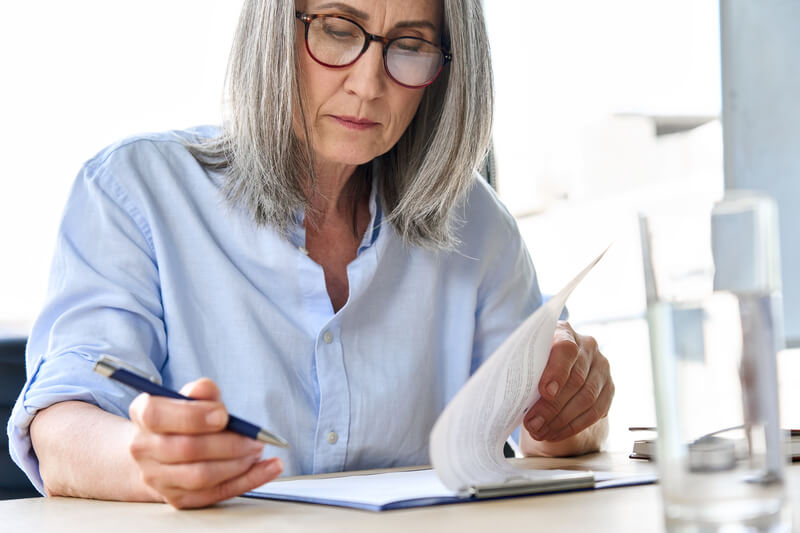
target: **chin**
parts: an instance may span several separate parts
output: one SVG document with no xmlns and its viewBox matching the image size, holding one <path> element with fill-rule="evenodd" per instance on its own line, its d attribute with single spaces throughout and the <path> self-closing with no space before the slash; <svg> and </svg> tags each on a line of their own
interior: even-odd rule
<svg viewBox="0 0 800 533">
<path fill-rule="evenodd" d="M 317 153 L 325 159 L 334 163 L 346 165 L 361 165 L 370 162 L 376 157 L 384 153 L 376 150 L 364 149 L 363 147 L 357 148 L 350 146 L 339 146 Z"/>
</svg>

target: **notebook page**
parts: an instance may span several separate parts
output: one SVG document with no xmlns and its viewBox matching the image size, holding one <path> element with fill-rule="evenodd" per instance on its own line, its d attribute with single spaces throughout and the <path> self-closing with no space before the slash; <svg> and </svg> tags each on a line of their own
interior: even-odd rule
<svg viewBox="0 0 800 533">
<path fill-rule="evenodd" d="M 312 479 L 302 479 L 272 482 L 254 490 L 251 495 L 270 498 L 282 497 L 295 500 L 339 504 L 349 504 L 374 508 L 380 508 L 395 502 L 425 498 L 455 498 L 456 493 L 446 488 L 431 469 Z"/>
</svg>

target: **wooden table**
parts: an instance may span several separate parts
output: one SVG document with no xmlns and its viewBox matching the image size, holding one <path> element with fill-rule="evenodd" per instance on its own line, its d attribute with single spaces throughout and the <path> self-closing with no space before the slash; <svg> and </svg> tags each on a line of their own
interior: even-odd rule
<svg viewBox="0 0 800 533">
<path fill-rule="evenodd" d="M 111 502 L 64 498 L 37 498 L 0 502 L 0 531 L 19 532 L 131 533 L 250 531 L 324 532 L 328 531 L 373 532 L 379 531 L 417 533 L 426 531 L 447 532 L 481 531 L 487 533 L 502 533 L 519 531 L 620 532 L 657 532 L 663 530 L 659 490 L 657 485 L 640 486 L 526 497 L 376 513 L 372 512 L 316 505 L 240 498 L 235 498 L 208 509 L 179 511 L 167 505 Z M 643 472 L 651 471 L 653 464 L 629 459 L 623 454 L 600 453 L 578 458 L 560 459 L 523 459 L 531 468 L 565 468 Z M 800 525 L 800 464 L 788 468 L 789 488 L 795 523 Z"/>
</svg>

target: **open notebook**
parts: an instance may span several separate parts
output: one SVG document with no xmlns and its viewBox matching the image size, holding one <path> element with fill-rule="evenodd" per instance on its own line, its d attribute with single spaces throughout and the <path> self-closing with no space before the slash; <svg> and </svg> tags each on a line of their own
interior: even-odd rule
<svg viewBox="0 0 800 533">
<path fill-rule="evenodd" d="M 459 503 L 480 500 L 577 490 L 606 488 L 619 486 L 651 483 L 655 481 L 655 474 L 622 474 L 606 472 L 583 472 L 564 470 L 528 470 L 534 475 L 523 480 L 518 480 L 492 486 L 474 487 L 461 491 L 453 491 L 444 486 L 432 468 L 408 471 L 397 471 L 327 478 L 286 480 L 270 483 L 245 495 L 250 497 L 332 505 L 374 511 L 381 511 L 426 506 Z"/>
<path fill-rule="evenodd" d="M 475 499 L 601 487 L 602 483 L 609 483 L 612 476 L 607 474 L 600 478 L 595 474 L 583 472 L 525 469 L 505 458 L 502 451 L 505 440 L 521 424 L 527 409 L 539 399 L 538 384 L 548 358 L 557 321 L 570 293 L 601 258 L 602 253 L 557 294 L 549 299 L 520 325 L 473 375 L 449 403 L 434 425 L 430 438 L 430 454 L 433 470 L 427 470 L 319 479 L 301 479 L 267 484 L 248 494 L 252 496 L 349 506 L 377 510 L 466 501 Z M 652 475 L 646 482 L 655 481 Z"/>
</svg>

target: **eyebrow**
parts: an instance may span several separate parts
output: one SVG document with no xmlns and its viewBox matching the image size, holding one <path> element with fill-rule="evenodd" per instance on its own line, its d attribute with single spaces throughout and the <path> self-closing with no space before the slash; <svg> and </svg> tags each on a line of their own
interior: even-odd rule
<svg viewBox="0 0 800 533">
<path fill-rule="evenodd" d="M 317 7 L 316 9 L 336 9 L 357 18 L 364 20 L 369 20 L 369 14 L 363 11 L 357 9 L 347 4 L 340 2 L 330 2 Z M 428 28 L 435 32 L 439 31 L 434 24 L 426 20 L 421 20 L 415 21 L 411 20 L 409 21 L 401 21 L 394 25 L 394 28 Z"/>
</svg>

